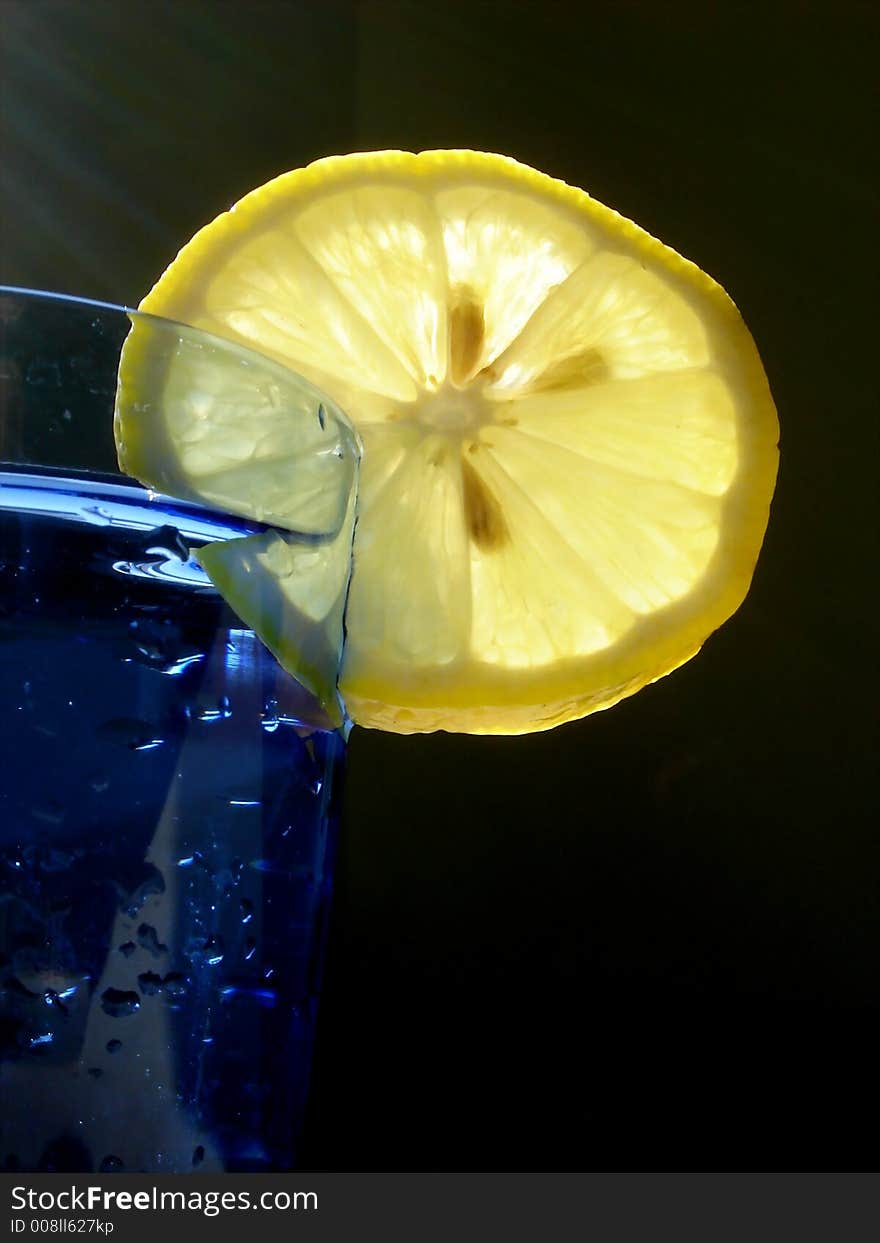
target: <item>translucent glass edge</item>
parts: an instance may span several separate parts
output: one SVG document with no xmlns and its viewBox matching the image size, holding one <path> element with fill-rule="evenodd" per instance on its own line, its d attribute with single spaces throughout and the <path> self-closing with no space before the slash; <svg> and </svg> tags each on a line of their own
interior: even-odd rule
<svg viewBox="0 0 880 1243">
<path fill-rule="evenodd" d="M 359 467 L 363 454 L 361 438 L 348 416 L 335 400 L 300 373 L 239 342 L 173 319 L 112 302 L 49 290 L 0 283 L 0 297 L 12 298 L 20 303 L 41 301 L 59 306 L 123 316 L 134 326 L 139 321 L 153 326 L 161 332 L 171 333 L 233 355 L 276 376 L 299 389 L 325 408 L 351 452 L 354 468 L 349 494 L 358 495 Z M 151 501 L 163 502 L 200 517 L 199 530 L 188 530 L 187 534 L 211 543 L 271 529 L 274 525 L 234 513 L 203 500 L 195 500 L 152 488 L 124 470 L 119 477 L 84 467 L 43 467 L 39 464 L 0 459 L 0 490 L 28 488 L 41 492 L 59 477 L 68 479 L 72 493 L 78 478 L 84 476 L 100 480 L 102 487 L 119 494 L 132 493 L 123 499 L 132 504 L 145 490 Z M 324 719 L 316 727 L 339 734 L 343 744 L 347 742 L 353 724 L 338 689 L 338 668 L 336 697 L 341 721 L 331 721 L 324 708 Z M 252 526 L 253 531 L 231 534 L 225 526 L 224 518 L 236 517 Z M 324 542 L 327 532 L 313 534 L 291 531 L 290 535 L 303 542 Z M 211 514 L 216 514 L 216 527 L 211 521 Z M 40 512 L 39 506 L 34 505 L 33 512 Z M 141 522 L 129 524 L 141 528 Z"/>
<path fill-rule="evenodd" d="M 250 360 L 300 387 L 331 409 L 352 449 L 356 461 L 360 462 L 363 452 L 361 439 L 348 416 L 335 400 L 301 374 L 251 348 L 238 342 L 187 324 L 124 305 L 52 291 L 0 284 L 0 294 L 20 298 L 44 299 L 49 302 L 78 307 L 87 307 L 126 316 L 133 324 L 137 320 L 151 323 L 236 354 L 244 360 Z"/>
<path fill-rule="evenodd" d="M 225 511 L 145 488 L 141 484 L 120 482 L 121 476 L 114 477 L 80 470 L 68 473 L 49 467 L 44 473 L 0 461 L 0 511 L 23 510 L 38 513 L 90 514 L 95 511 L 83 510 L 81 502 L 90 500 L 89 484 L 97 484 L 109 500 L 130 512 L 131 520 L 116 524 L 145 531 L 156 527 L 155 515 L 157 506 L 166 511 L 173 510 L 181 519 L 180 531 L 185 537 L 213 541 L 240 538 L 270 530 L 269 526 L 250 519 L 242 519 Z M 96 523 L 94 517 L 84 516 L 81 521 L 96 525 L 113 525 L 113 523 Z M 49 503 L 57 498 L 67 498 L 67 505 Z M 242 526 L 237 530 L 229 520 Z M 44 505 L 41 498 L 50 498 Z"/>
</svg>

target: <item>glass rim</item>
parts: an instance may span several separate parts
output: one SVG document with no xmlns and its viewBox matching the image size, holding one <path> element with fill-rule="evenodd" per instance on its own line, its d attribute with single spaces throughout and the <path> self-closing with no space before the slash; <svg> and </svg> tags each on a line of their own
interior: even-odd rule
<svg viewBox="0 0 880 1243">
<path fill-rule="evenodd" d="M 267 367 L 279 369 L 311 390 L 317 397 L 327 400 L 343 418 L 345 426 L 352 433 L 360 457 L 361 443 L 356 428 L 347 414 L 334 399 L 317 385 L 292 367 L 239 340 L 179 320 L 127 305 L 51 290 L 0 283 L 0 297 L 44 299 L 48 302 L 75 307 L 82 307 L 124 315 L 129 319 L 135 317 L 182 330 L 228 349 L 233 349 Z M 4 319 L 0 307 L 0 325 Z"/>
<path fill-rule="evenodd" d="M 317 413 L 322 433 L 327 419 L 327 436 L 336 440 L 335 456 L 352 461 L 355 474 L 344 490 L 354 489 L 364 446 L 356 427 L 336 399 L 292 366 L 241 341 L 177 320 L 120 304 L 49 290 L 0 283 L 0 354 L 14 361 L 0 396 L 0 460 L 5 470 L 49 466 L 68 471 L 107 474 L 134 481 L 165 495 L 240 516 L 258 518 L 249 508 L 241 509 L 233 500 L 196 493 L 174 466 L 167 475 L 161 471 L 148 485 L 140 475 L 134 476 L 122 460 L 117 433 L 119 411 L 132 403 L 122 383 L 121 363 L 130 341 L 141 331 L 148 343 L 148 356 L 176 369 L 183 353 L 217 360 L 222 389 L 227 377 L 247 374 L 259 409 L 265 402 L 265 381 L 294 397 L 289 411 L 293 420 L 302 417 L 303 403 Z M 79 398 L 100 392 L 79 366 L 77 355 L 83 332 L 105 342 L 95 356 L 95 372 L 113 436 L 70 436 L 58 439 L 58 429 L 47 420 L 32 422 L 15 390 L 23 391 L 29 357 L 44 368 L 63 361 L 72 347 L 72 383 Z M 328 481 L 325 507 L 338 492 L 338 515 L 317 519 L 317 527 L 268 512 L 257 519 L 263 524 L 306 534 L 326 534 L 346 512 L 341 482 Z M 56 438 L 35 447 L 44 428 Z M 318 458 L 329 456 L 317 443 L 311 452 Z M 73 406 L 61 412 L 69 427 Z M 19 340 L 19 317 L 25 333 Z M 168 461 L 177 462 L 176 454 L 170 451 Z M 3 424 L 12 430 L 4 439 Z M 35 332 L 33 346 L 27 333 Z"/>
</svg>

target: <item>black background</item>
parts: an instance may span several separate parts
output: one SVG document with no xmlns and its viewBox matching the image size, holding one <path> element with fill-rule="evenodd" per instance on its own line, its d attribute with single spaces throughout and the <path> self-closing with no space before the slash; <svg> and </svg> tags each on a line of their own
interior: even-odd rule
<svg viewBox="0 0 880 1243">
<path fill-rule="evenodd" d="M 370 148 L 456 146 L 502 151 L 588 190 L 710 271 L 737 301 L 762 353 L 782 422 L 781 472 L 763 553 L 747 603 L 690 664 L 610 711 L 533 738 L 396 737 L 355 729 L 351 741 L 345 817 L 306 1155 L 311 1170 L 876 1169 L 876 1065 L 880 935 L 874 758 L 876 745 L 876 170 L 870 143 L 878 42 L 875 5 L 501 2 L 363 1 L 114 3 L 2 0 L 3 280 L 135 304 L 191 233 L 255 185 L 323 154 Z"/>
</svg>

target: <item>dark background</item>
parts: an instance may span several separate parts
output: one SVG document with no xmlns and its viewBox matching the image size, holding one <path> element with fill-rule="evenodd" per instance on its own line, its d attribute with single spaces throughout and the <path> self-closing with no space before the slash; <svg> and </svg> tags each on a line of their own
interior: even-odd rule
<svg viewBox="0 0 880 1243">
<path fill-rule="evenodd" d="M 880 934 L 874 757 L 876 748 L 876 170 L 869 140 L 879 42 L 873 5 L 495 2 L 227 2 L 121 3 L 2 0 L 3 280 L 135 304 L 191 233 L 255 185 L 323 154 L 384 147 L 464 146 L 505 152 L 588 190 L 710 271 L 733 295 L 758 341 L 780 414 L 782 465 L 764 551 L 747 602 L 692 663 L 610 711 L 533 738 L 396 737 L 354 730 L 306 1160 L 312 1170 L 877 1169 L 876 1070 Z"/>
</svg>

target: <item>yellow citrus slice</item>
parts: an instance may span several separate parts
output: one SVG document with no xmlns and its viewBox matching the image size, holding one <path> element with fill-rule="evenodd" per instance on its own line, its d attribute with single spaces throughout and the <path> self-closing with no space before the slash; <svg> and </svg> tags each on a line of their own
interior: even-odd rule
<svg viewBox="0 0 880 1243">
<path fill-rule="evenodd" d="M 144 313 L 130 313 L 132 328 L 122 347 L 116 396 L 114 428 L 121 468 L 169 495 L 200 501 L 281 528 L 203 546 L 196 555 L 216 586 L 241 617 L 321 704 L 331 725 L 343 724 L 336 680 L 343 646 L 343 616 L 350 575 L 360 445 L 353 427 L 331 399 L 300 376 L 238 344 L 169 320 Z"/>
<path fill-rule="evenodd" d="M 481 733 L 516 733 L 541 729 L 605 708 L 684 663 L 740 604 L 748 589 L 766 526 L 777 466 L 778 425 L 772 398 L 753 342 L 729 296 L 698 268 L 583 192 L 502 156 L 463 151 L 359 154 L 321 160 L 258 188 L 199 232 L 172 263 L 141 307 L 242 343 L 298 372 L 328 394 L 357 426 L 363 450 L 341 690 L 354 721 L 402 733 L 441 729 Z M 254 499 L 265 484 L 275 518 L 283 509 L 283 461 L 264 479 L 258 465 L 229 481 Z M 137 475 L 147 451 L 128 455 Z"/>
</svg>

